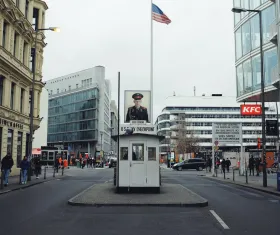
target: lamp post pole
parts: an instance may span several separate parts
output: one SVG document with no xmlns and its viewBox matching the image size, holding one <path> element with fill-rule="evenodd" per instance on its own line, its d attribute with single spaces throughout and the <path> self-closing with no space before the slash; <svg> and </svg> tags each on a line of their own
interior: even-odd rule
<svg viewBox="0 0 280 235">
<path fill-rule="evenodd" d="M 59 32 L 59 28 L 55 27 L 52 27 L 44 29 L 39 29 L 35 27 L 35 41 L 33 53 L 34 53 L 32 63 L 32 71 L 33 75 L 32 82 L 32 87 L 30 101 L 30 123 L 29 136 L 28 153 L 30 161 L 31 163 L 32 154 L 32 150 L 34 126 L 34 93 L 36 77 L 36 63 L 37 45 L 38 35 L 39 31 L 47 31 L 47 30 Z M 31 177 L 32 171 L 31 166 L 29 167 L 28 176 L 28 181 L 31 181 Z"/>
<path fill-rule="evenodd" d="M 260 54 L 261 74 L 261 95 L 262 115 L 261 114 L 262 121 L 262 150 L 263 170 L 263 187 L 267 187 L 267 179 L 266 160 L 266 145 L 265 126 L 266 128 L 265 119 L 265 91 L 264 93 L 265 87 L 264 75 L 264 71 L 263 44 L 263 36 L 262 17 L 262 12 L 259 10 L 252 10 L 241 8 L 234 8 L 233 7 L 232 12 L 236 13 L 247 12 L 253 12 L 258 13 L 259 17 L 259 21 L 260 41 Z"/>
</svg>

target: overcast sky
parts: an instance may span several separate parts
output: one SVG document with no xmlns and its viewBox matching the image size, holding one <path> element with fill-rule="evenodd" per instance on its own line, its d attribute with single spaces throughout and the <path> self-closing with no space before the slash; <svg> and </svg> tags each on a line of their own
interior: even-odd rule
<svg viewBox="0 0 280 235">
<path fill-rule="evenodd" d="M 112 99 L 117 100 L 117 72 L 121 71 L 121 91 L 139 89 L 145 90 L 150 88 L 150 0 L 46 0 L 49 7 L 47 13 L 46 26 L 58 26 L 62 29 L 60 33 L 48 32 L 46 41 L 48 44 L 45 50 L 43 71 L 45 81 L 50 79 L 95 66 L 102 65 L 106 67 L 106 78 L 110 80 L 112 85 Z M 174 92 L 178 95 L 192 96 L 194 86 L 196 86 L 196 95 L 218 93 L 231 96 L 236 96 L 234 60 L 234 44 L 232 0 L 153 0 L 173 22 L 168 25 L 154 22 L 154 117 L 158 115 L 164 107 L 166 97 L 171 96 Z"/>
</svg>

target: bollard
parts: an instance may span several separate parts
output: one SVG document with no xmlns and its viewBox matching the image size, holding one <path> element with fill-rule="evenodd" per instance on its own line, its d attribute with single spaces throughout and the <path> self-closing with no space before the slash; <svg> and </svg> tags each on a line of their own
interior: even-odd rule
<svg viewBox="0 0 280 235">
<path fill-rule="evenodd" d="M 64 174 L 64 167 L 62 167 L 62 177 Z"/>
<path fill-rule="evenodd" d="M 44 179 L 46 179 L 46 167 L 45 165 L 44 172 Z"/>
<path fill-rule="evenodd" d="M 233 168 L 233 181 L 235 181 L 235 170 Z"/>
<path fill-rule="evenodd" d="M 1 179 L 1 189 L 5 188 L 4 187 L 4 173 L 2 169 L 1 172 L 1 177 L 0 175 Z"/>
<path fill-rule="evenodd" d="M 55 166 L 53 169 L 53 177 L 55 177 Z"/>
<path fill-rule="evenodd" d="M 245 172 L 246 178 L 246 184 L 248 184 L 248 172 L 246 168 Z"/>
<path fill-rule="evenodd" d="M 19 180 L 19 184 L 23 183 L 22 182 L 21 180 L 22 176 L 22 170 L 20 168 Z"/>
</svg>

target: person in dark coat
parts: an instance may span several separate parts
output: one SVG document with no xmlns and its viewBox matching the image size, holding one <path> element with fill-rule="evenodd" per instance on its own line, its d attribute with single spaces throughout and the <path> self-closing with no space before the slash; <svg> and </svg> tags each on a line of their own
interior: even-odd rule
<svg viewBox="0 0 280 235">
<path fill-rule="evenodd" d="M 251 155 L 249 159 L 249 171 L 250 171 L 249 175 L 251 176 L 252 173 L 254 177 L 254 169 L 255 161 L 253 156 Z"/>
<path fill-rule="evenodd" d="M 226 162 L 226 167 L 228 173 L 229 171 L 229 169 L 231 165 L 231 161 L 227 158 L 228 159 L 224 162 Z"/>
<path fill-rule="evenodd" d="M 224 158 L 221 163 L 222 172 L 225 173 L 226 164 L 226 160 Z"/>
<path fill-rule="evenodd" d="M 128 123 L 132 120 L 143 120 L 147 122 L 149 122 L 148 113 L 147 108 L 146 108 L 142 106 L 141 105 L 142 100 L 143 96 L 141 93 L 135 93 L 132 97 L 134 100 L 134 106 L 128 108 L 126 118 L 126 123 Z"/>
<path fill-rule="evenodd" d="M 14 164 L 14 162 L 12 158 L 11 154 L 8 153 L 2 160 L 1 165 L 1 171 L 3 171 L 4 177 L 4 186 L 7 187 L 8 185 L 8 181 L 9 175 Z"/>
<path fill-rule="evenodd" d="M 26 156 L 24 156 L 24 157 L 20 164 L 21 172 L 21 184 L 26 184 L 27 182 L 27 173 L 30 166 L 30 164 Z"/>
<path fill-rule="evenodd" d="M 259 157 L 255 160 L 256 173 L 257 171 L 257 176 L 259 176 L 260 169 L 259 171 L 259 169 L 261 161 Z"/>
<path fill-rule="evenodd" d="M 39 157 L 35 157 L 34 160 L 35 171 L 36 179 L 39 179 L 39 176 L 38 176 L 41 170 L 41 161 Z"/>
</svg>

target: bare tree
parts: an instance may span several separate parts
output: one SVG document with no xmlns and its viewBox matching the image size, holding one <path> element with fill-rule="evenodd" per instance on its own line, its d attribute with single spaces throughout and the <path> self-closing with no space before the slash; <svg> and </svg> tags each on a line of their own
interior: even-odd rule
<svg viewBox="0 0 280 235">
<path fill-rule="evenodd" d="M 185 115 L 180 115 L 178 118 L 178 129 L 177 136 L 178 138 L 176 142 L 176 152 L 180 154 L 182 154 L 196 152 L 199 150 L 199 139 L 194 135 L 193 131 L 189 129 L 185 119 Z"/>
</svg>

